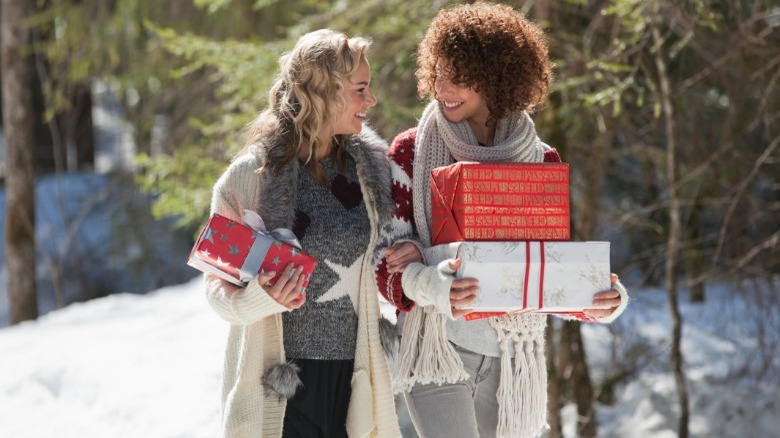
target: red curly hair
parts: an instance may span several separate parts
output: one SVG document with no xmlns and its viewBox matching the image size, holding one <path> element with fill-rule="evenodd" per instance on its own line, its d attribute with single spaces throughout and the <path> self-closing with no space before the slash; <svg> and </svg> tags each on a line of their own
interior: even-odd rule
<svg viewBox="0 0 780 438">
<path fill-rule="evenodd" d="M 418 91 L 421 98 L 438 98 L 435 89 L 437 76 L 436 65 L 439 60 L 447 61 L 450 68 L 444 73 L 453 84 L 471 88 L 485 97 L 490 115 L 488 122 L 494 124 L 509 113 L 522 110 L 530 111 L 547 97 L 552 79 L 552 65 L 549 59 L 546 35 L 543 30 L 507 5 L 483 3 L 461 5 L 440 11 L 430 25 L 418 49 L 416 77 L 418 81 Z"/>
</svg>

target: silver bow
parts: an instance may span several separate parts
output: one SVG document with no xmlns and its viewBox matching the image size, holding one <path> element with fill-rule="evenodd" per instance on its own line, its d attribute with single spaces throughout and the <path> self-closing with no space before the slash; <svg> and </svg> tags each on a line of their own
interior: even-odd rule
<svg viewBox="0 0 780 438">
<path fill-rule="evenodd" d="M 260 238 L 256 237 L 250 249 L 244 262 L 239 270 L 240 280 L 245 283 L 249 282 L 257 275 L 261 265 L 268 251 L 274 240 L 280 241 L 299 250 L 303 250 L 297 238 L 291 230 L 286 228 L 277 228 L 268 232 L 262 217 L 254 211 L 248 210 L 244 210 L 242 217 L 243 222 L 252 229 L 257 234 L 270 237 L 270 239 Z"/>
</svg>

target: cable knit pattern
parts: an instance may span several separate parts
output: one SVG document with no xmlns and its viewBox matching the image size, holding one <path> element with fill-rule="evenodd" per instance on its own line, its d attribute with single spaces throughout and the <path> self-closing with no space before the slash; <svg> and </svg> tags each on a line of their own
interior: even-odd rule
<svg viewBox="0 0 780 438">
<path fill-rule="evenodd" d="M 232 438 L 281 437 L 286 399 L 263 386 L 263 378 L 268 370 L 285 362 L 281 314 L 288 310 L 274 301 L 253 281 L 243 289 L 210 275 L 205 275 L 208 304 L 222 317 L 231 324 L 226 347 L 223 377 L 222 410 L 222 436 Z M 378 262 L 379 250 L 387 246 L 390 215 L 392 211 L 392 201 L 389 195 L 390 177 L 386 156 L 387 144 L 368 128 L 364 127 L 360 135 L 345 141 L 344 146 L 356 162 L 357 174 L 371 227 L 371 233 L 367 250 L 363 257 L 357 308 L 358 321 L 351 396 L 347 418 L 347 429 L 350 437 L 400 437 L 393 396 L 389 369 L 379 334 L 380 313 L 374 278 L 374 268 Z M 266 146 L 254 145 L 249 152 L 236 159 L 215 184 L 211 211 L 238 221 L 244 208 L 257 211 L 270 229 L 281 227 L 292 228 L 295 215 L 293 206 L 302 169 L 297 160 L 275 174 L 259 171 L 268 156 L 284 152 L 282 144 Z"/>
</svg>

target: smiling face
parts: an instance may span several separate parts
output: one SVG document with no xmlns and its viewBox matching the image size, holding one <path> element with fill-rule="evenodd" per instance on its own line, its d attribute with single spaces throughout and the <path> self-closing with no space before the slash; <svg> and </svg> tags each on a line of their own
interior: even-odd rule
<svg viewBox="0 0 780 438">
<path fill-rule="evenodd" d="M 436 77 L 434 87 L 442 112 L 449 121 L 455 123 L 466 120 L 471 125 L 486 126 L 489 114 L 486 99 L 482 94 L 469 87 L 453 83 L 450 79 L 450 73 L 449 63 L 445 60 L 439 60 L 436 66 Z"/>
<path fill-rule="evenodd" d="M 369 65 L 365 58 L 363 58 L 354 74 L 344 80 L 343 88 L 346 96 L 346 104 L 343 112 L 335 127 L 334 135 L 356 134 L 360 132 L 367 113 L 368 109 L 376 105 L 377 101 L 373 95 L 369 88 L 371 77 Z"/>
</svg>

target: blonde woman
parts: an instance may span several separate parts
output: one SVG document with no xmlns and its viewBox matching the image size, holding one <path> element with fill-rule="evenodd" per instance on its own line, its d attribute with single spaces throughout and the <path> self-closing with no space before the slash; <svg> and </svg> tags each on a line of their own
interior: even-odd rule
<svg viewBox="0 0 780 438">
<path fill-rule="evenodd" d="M 333 437 L 400 436 L 388 367 L 379 337 L 380 315 L 373 273 L 376 249 L 388 246 L 378 230 L 388 221 L 393 208 L 386 143 L 364 124 L 367 111 L 377 103 L 370 89 L 371 76 L 366 56 L 369 42 L 329 30 L 319 30 L 300 37 L 292 51 L 279 58 L 280 72 L 269 94 L 269 106 L 251 123 L 247 143 L 215 185 L 211 210 L 238 221 L 245 208 L 259 213 L 269 229 L 292 228 L 307 253 L 319 260 L 305 290 L 298 266 L 278 266 L 283 273 L 275 285 L 269 282 L 276 272 L 263 273 L 243 289 L 207 274 L 207 298 L 214 310 L 231 324 L 226 351 L 223 387 L 222 434 L 226 437 Z"/>
</svg>

